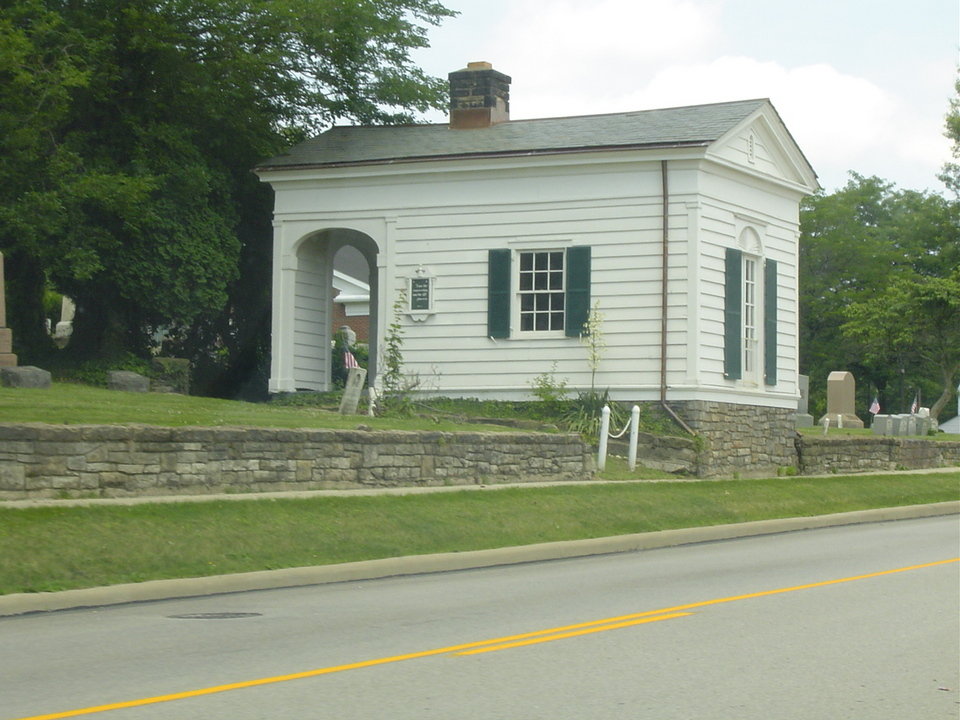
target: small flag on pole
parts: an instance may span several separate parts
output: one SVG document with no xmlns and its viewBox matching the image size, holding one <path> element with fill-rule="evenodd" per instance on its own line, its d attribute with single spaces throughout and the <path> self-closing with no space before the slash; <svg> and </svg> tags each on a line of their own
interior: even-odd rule
<svg viewBox="0 0 960 720">
<path fill-rule="evenodd" d="M 878 396 L 875 396 L 869 408 L 869 412 L 874 415 L 878 414 L 881 408 L 879 403 Z"/>
<path fill-rule="evenodd" d="M 344 364 L 345 368 L 350 369 L 354 369 L 360 367 L 352 352 L 348 350 L 344 352 Z"/>
<path fill-rule="evenodd" d="M 911 406 L 910 414 L 917 414 L 919 407 L 919 393 L 917 393 Z"/>
</svg>

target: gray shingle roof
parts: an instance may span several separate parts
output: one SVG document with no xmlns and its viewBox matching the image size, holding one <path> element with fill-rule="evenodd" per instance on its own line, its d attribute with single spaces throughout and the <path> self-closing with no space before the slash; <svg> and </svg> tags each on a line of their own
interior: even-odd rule
<svg viewBox="0 0 960 720">
<path fill-rule="evenodd" d="M 541 153 L 608 148 L 705 145 L 718 139 L 769 101 L 757 99 L 743 101 L 613 114 L 510 121 L 482 129 L 452 130 L 446 124 L 389 126 L 349 126 L 335 127 L 290 149 L 286 154 L 265 161 L 258 168 L 266 169 L 361 164 L 470 156 Z"/>
</svg>

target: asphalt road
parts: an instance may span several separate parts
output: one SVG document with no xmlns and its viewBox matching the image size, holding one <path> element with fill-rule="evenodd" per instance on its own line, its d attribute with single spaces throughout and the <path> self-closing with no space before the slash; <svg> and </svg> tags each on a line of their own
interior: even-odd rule
<svg viewBox="0 0 960 720">
<path fill-rule="evenodd" d="M 777 720 L 824 718 L 957 720 L 960 710 L 960 527 L 956 516 L 832 528 L 594 557 L 472 570 L 0 618 L 0 718 L 53 718 L 250 720 L 288 718 L 513 719 L 615 718 Z"/>
</svg>

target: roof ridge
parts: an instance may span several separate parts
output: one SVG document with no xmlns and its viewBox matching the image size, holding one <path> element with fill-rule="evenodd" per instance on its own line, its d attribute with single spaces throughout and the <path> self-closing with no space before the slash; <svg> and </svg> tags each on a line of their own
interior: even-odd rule
<svg viewBox="0 0 960 720">
<path fill-rule="evenodd" d="M 752 104 L 765 102 L 772 104 L 769 98 L 763 97 L 752 98 L 730 101 L 721 101 L 709 103 L 700 103 L 663 107 L 600 113 L 590 113 L 578 115 L 563 115 L 528 118 L 515 118 L 490 127 L 551 120 L 581 119 L 639 115 L 647 113 L 692 109 L 704 109 L 714 107 Z M 344 129 L 420 128 L 427 127 L 448 127 L 449 123 L 445 122 L 439 123 L 430 122 L 420 123 L 407 123 L 383 125 L 371 124 L 345 125 L 333 125 L 327 130 Z M 486 130 L 490 128 L 473 128 Z"/>
</svg>

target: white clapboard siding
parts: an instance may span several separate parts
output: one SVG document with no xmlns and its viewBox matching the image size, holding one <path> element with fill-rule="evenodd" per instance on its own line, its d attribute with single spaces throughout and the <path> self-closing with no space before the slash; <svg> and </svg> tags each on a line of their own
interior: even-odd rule
<svg viewBox="0 0 960 720">
<path fill-rule="evenodd" d="M 298 256 L 299 262 L 295 291 L 293 357 L 295 385 L 299 389 L 324 389 L 329 380 L 330 340 L 329 326 L 331 321 L 329 312 L 332 269 L 325 266 L 323 250 L 313 243 L 305 243 L 301 248 Z"/>
</svg>

